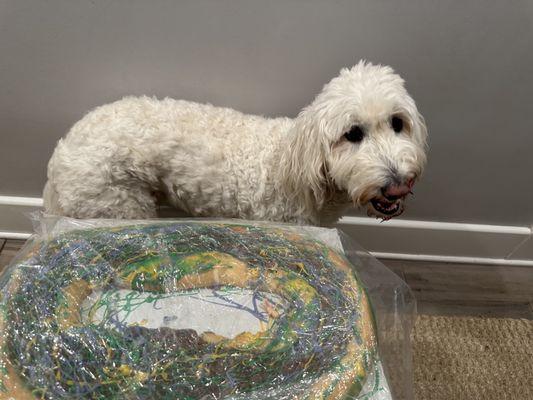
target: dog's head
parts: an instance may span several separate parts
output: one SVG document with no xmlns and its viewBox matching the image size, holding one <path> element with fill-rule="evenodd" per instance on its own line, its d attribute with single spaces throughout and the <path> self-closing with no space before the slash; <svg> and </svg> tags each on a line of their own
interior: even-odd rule
<svg viewBox="0 0 533 400">
<path fill-rule="evenodd" d="M 332 190 L 346 194 L 346 198 L 357 206 L 367 208 L 368 213 L 384 219 L 395 217 L 403 212 L 405 199 L 411 192 L 413 185 L 420 176 L 426 163 L 427 132 L 424 121 L 404 86 L 404 82 L 390 67 L 361 62 L 350 69 L 343 69 L 337 77 L 327 84 L 313 102 L 300 113 L 295 121 L 295 130 L 290 147 L 288 163 L 291 177 L 288 185 L 294 193 L 306 190 L 319 206 L 324 206 Z"/>
</svg>

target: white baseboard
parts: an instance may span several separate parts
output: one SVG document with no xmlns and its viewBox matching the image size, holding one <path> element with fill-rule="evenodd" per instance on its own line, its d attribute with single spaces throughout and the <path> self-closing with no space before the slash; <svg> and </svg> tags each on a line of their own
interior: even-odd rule
<svg viewBox="0 0 533 400">
<path fill-rule="evenodd" d="M 0 196 L 0 205 L 16 206 L 27 207 L 42 207 L 43 203 L 43 199 L 41 198 L 28 197 L 8 196 Z"/>
<path fill-rule="evenodd" d="M 32 224 L 29 215 L 32 212 L 39 211 L 42 207 L 43 201 L 41 198 L 9 196 L 0 196 L 0 238 L 19 239 L 24 239 L 28 237 L 33 230 Z"/>
<path fill-rule="evenodd" d="M 348 216 L 341 219 L 338 226 L 376 256 L 380 258 L 399 259 L 415 261 L 419 260 L 458 263 L 512 265 L 533 266 L 533 243 L 532 228 L 525 226 L 505 226 L 482 224 L 450 223 L 433 221 L 422 221 L 395 219 L 383 223 L 371 218 Z"/>
<path fill-rule="evenodd" d="M 523 226 L 507 226 L 408 220 L 397 219 L 381 223 L 374 219 L 364 217 L 346 216 L 339 222 L 338 227 L 349 235 L 378 258 L 398 259 L 402 260 L 499 265 L 533 266 L 533 233 L 531 227 Z M 23 239 L 29 237 L 32 231 L 32 225 L 26 214 L 38 210 L 42 207 L 42 198 L 36 198 L 9 196 L 0 196 L 0 238 Z"/>
<path fill-rule="evenodd" d="M 452 264 L 464 264 L 487 265 L 507 266 L 526 267 L 533 267 L 533 260 L 523 259 L 507 259 L 491 258 L 473 257 L 451 256 L 420 254 L 384 253 L 386 252 L 370 252 L 375 258 L 386 260 L 400 260 L 412 262 L 426 262 Z"/>
</svg>

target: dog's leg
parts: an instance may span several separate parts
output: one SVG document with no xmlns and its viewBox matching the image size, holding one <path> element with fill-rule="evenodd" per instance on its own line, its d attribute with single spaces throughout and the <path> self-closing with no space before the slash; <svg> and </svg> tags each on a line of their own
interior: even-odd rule
<svg viewBox="0 0 533 400">
<path fill-rule="evenodd" d="M 47 213 L 72 217 L 77 218 L 106 218 L 129 219 L 143 219 L 156 217 L 156 200 L 149 188 L 141 186 L 137 187 L 132 187 L 110 186 L 106 188 L 101 192 L 95 195 L 87 196 L 81 196 L 76 199 L 62 199 L 61 193 L 56 192 L 49 181 L 45 188 L 45 209 Z"/>
<path fill-rule="evenodd" d="M 65 215 L 64 211 L 61 208 L 58 201 L 58 194 L 50 181 L 47 181 L 44 188 L 43 194 L 43 198 L 44 208 L 46 213 L 56 215 Z"/>
<path fill-rule="evenodd" d="M 92 210 L 87 209 L 87 213 L 84 218 L 90 217 L 128 219 L 141 219 L 154 218 L 157 216 L 156 211 L 156 200 L 149 189 L 141 187 L 130 187 L 124 188 L 120 187 L 111 187 L 107 189 L 96 198 L 91 200 L 89 204 Z"/>
</svg>

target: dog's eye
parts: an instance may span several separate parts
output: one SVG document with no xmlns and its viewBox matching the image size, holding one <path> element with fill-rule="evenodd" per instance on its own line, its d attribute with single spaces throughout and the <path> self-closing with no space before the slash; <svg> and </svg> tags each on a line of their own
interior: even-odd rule
<svg viewBox="0 0 533 400">
<path fill-rule="evenodd" d="M 402 119 L 402 118 L 395 116 L 391 118 L 391 125 L 394 131 L 394 132 L 398 133 L 402 131 L 403 129 L 404 123 Z"/>
<path fill-rule="evenodd" d="M 357 143 L 362 141 L 364 137 L 364 133 L 361 127 L 357 126 L 353 126 L 350 130 L 350 131 L 346 132 L 344 135 L 348 141 Z"/>
</svg>

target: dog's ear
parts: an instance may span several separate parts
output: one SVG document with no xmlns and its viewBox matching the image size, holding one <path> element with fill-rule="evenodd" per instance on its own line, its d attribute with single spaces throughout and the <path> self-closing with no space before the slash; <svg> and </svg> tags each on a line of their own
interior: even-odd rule
<svg viewBox="0 0 533 400">
<path fill-rule="evenodd" d="M 428 133 L 426 124 L 425 120 L 422 115 L 418 112 L 416 113 L 415 122 L 415 135 L 419 141 L 423 146 L 426 150 L 427 146 L 427 139 Z"/>
<path fill-rule="evenodd" d="M 419 143 L 424 150 L 419 156 L 424 158 L 418 161 L 421 166 L 421 170 L 423 170 L 427 162 L 426 155 L 428 149 L 428 145 L 427 141 L 428 133 L 426 124 L 425 120 L 421 114 L 417 111 L 415 115 L 414 127 L 414 131 L 413 133 L 415 138 Z"/>
<path fill-rule="evenodd" d="M 306 205 L 311 206 L 313 202 L 320 209 L 325 200 L 328 181 L 327 173 L 326 154 L 327 145 L 319 131 L 320 127 L 316 122 L 314 118 L 309 118 L 305 108 L 296 119 L 295 124 L 290 134 L 287 148 L 283 150 L 283 155 L 281 159 L 283 186 L 287 194 L 291 198 L 303 198 Z"/>
</svg>

